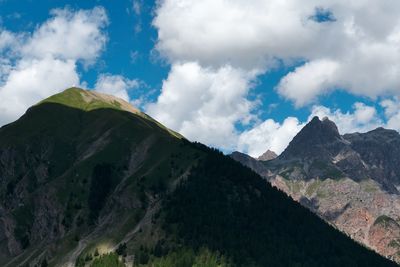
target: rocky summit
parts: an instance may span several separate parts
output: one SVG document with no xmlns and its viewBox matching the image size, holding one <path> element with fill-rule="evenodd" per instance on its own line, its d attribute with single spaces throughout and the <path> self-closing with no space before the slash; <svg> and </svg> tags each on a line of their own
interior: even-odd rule
<svg viewBox="0 0 400 267">
<path fill-rule="evenodd" d="M 212 266 L 395 266 L 393 262 L 358 244 L 271 185 L 253 171 L 219 152 L 198 143 L 192 143 L 177 133 L 167 128 L 121 99 L 77 88 L 72 88 L 46 99 L 30 108 L 19 120 L 0 128 L 0 266 L 19 266 L 115 267 L 138 266 Z M 360 227 L 351 220 L 363 220 L 368 229 L 369 236 L 377 251 L 387 245 L 386 235 L 398 236 L 398 225 L 394 210 L 383 210 L 389 200 L 379 181 L 370 179 L 362 193 L 356 181 L 348 179 L 336 184 L 337 179 L 315 179 L 315 184 L 308 190 L 311 202 L 317 198 L 315 209 L 326 207 L 317 199 L 333 199 L 330 195 L 321 191 L 333 187 L 344 187 L 339 193 L 347 196 L 351 204 L 336 202 L 338 211 L 330 209 L 331 221 L 348 217 L 349 227 Z M 269 171 L 262 175 L 270 177 L 271 173 L 265 164 L 275 161 L 276 182 L 280 179 L 291 188 L 299 188 L 298 194 L 303 190 L 291 176 L 280 172 L 280 162 L 291 160 L 279 158 L 271 161 L 256 161 L 258 165 Z M 379 217 L 354 196 L 355 191 L 363 202 L 365 192 L 371 192 L 368 206 L 377 203 L 373 211 L 380 211 Z M 238 158 L 246 158 L 251 162 L 251 157 L 237 154 Z M 397 242 L 394 238 L 390 244 L 395 250 Z M 353 216 L 353 207 L 359 212 Z"/>
<path fill-rule="evenodd" d="M 257 172 L 268 180 L 274 186 L 286 192 L 294 199 L 310 209 L 327 221 L 357 241 L 400 263 L 400 196 L 399 192 L 400 162 L 400 136 L 397 131 L 380 128 L 369 132 L 340 135 L 336 125 L 327 118 L 321 119 L 314 117 L 293 139 L 283 153 L 273 160 L 264 163 L 249 157 L 244 160 L 233 157 Z"/>
<path fill-rule="evenodd" d="M 266 161 L 274 159 L 277 157 L 277 154 L 274 152 L 268 149 L 267 151 L 262 154 L 262 155 L 257 158 L 257 160 Z"/>
</svg>

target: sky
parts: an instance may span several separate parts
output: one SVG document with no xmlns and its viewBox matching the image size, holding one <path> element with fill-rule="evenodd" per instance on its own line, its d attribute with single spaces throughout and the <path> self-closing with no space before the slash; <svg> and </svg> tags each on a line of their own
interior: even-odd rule
<svg viewBox="0 0 400 267">
<path fill-rule="evenodd" d="M 237 150 L 257 157 L 268 149 L 281 153 L 296 134 L 313 116 L 328 117 L 338 125 L 340 133 L 365 132 L 380 126 L 400 131 L 400 2 L 396 0 L 326 0 L 322 1 L 274 0 L 154 0 L 103 1 L 99 0 L 72 1 L 58 0 L 0 0 L 0 126 L 9 123 L 19 118 L 28 108 L 42 99 L 72 86 L 76 86 L 117 96 L 131 103 L 170 128 L 179 132 L 192 141 L 198 141 L 220 149 L 226 153 Z"/>
</svg>

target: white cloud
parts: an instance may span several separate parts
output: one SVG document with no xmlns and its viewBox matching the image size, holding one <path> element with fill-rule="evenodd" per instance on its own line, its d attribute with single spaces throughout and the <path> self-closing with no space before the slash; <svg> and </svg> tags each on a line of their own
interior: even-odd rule
<svg viewBox="0 0 400 267">
<path fill-rule="evenodd" d="M 234 67 L 249 70 L 268 70 L 276 58 L 290 65 L 300 61 L 307 62 L 298 68 L 283 81 L 282 88 L 279 92 L 299 105 L 303 105 L 315 100 L 317 96 L 333 88 L 344 88 L 352 93 L 373 97 L 388 93 L 400 93 L 400 20 L 398 15 L 400 11 L 400 3 L 394 0 L 382 1 L 368 1 L 364 0 L 354 1 L 333 0 L 325 1 L 303 1 L 257 0 L 249 2 L 244 0 L 214 0 L 194 1 L 164 0 L 157 10 L 157 15 L 153 22 L 159 33 L 157 48 L 170 62 L 183 61 L 197 61 L 203 66 L 219 66 L 229 64 Z M 335 21 L 320 23 L 310 18 L 321 8 L 330 12 L 335 17 Z M 310 78 L 311 71 L 318 67 L 327 68 L 328 73 L 324 75 L 322 70 L 318 71 L 317 82 Z M 290 81 L 302 81 L 301 87 Z"/>
<path fill-rule="evenodd" d="M 14 53 L 6 53 L 0 61 L 0 125 L 16 119 L 29 107 L 42 99 L 80 82 L 76 68 L 79 61 L 87 66 L 95 61 L 104 47 L 106 40 L 103 30 L 107 22 L 107 17 L 103 8 L 96 7 L 90 10 L 80 10 L 75 12 L 68 9 L 57 9 L 52 11 L 52 17 L 41 25 L 37 27 L 33 34 L 23 33 L 1 33 L 1 44 L 2 48 L 12 47 Z"/>
<path fill-rule="evenodd" d="M 135 15 L 140 16 L 142 11 L 142 6 L 141 2 L 137 0 L 133 0 L 132 4 L 132 8 L 135 14 Z"/>
<path fill-rule="evenodd" d="M 138 87 L 140 83 L 136 80 L 131 80 L 124 77 L 120 75 L 103 74 L 98 77 L 95 87 L 95 90 L 104 93 L 113 95 L 122 99 L 129 102 L 130 98 L 128 92 L 130 90 Z"/>
<path fill-rule="evenodd" d="M 134 27 L 134 31 L 136 34 L 142 31 L 142 21 L 141 17 L 143 4 L 141 0 L 133 0 L 132 5 L 132 9 L 136 17 L 136 23 Z"/>
<path fill-rule="evenodd" d="M 199 141 L 225 149 L 230 149 L 234 148 L 237 140 L 237 131 L 234 124 L 241 122 L 248 123 L 251 118 L 250 111 L 254 103 L 250 102 L 246 97 L 249 87 L 247 74 L 229 66 L 225 66 L 217 69 L 207 68 L 202 68 L 198 63 L 192 62 L 180 64 L 178 63 L 173 65 L 168 77 L 163 83 L 162 91 L 156 102 L 148 105 L 147 112 L 155 118 L 165 124 L 166 126 L 178 131 L 190 139 Z"/>
<path fill-rule="evenodd" d="M 393 0 L 384 1 L 376 0 L 329 0 L 325 1 L 315 0 L 306 1 L 256 0 L 252 1 L 238 0 L 164 0 L 159 2 L 153 24 L 158 30 L 157 51 L 173 66 L 167 79 L 164 83 L 162 94 L 149 110 L 162 122 L 194 139 L 224 148 L 236 146 L 255 154 L 261 151 L 252 140 L 261 140 L 279 152 L 290 138 L 285 135 L 266 134 L 267 138 L 255 136 L 259 134 L 296 129 L 302 123 L 277 123 L 271 120 L 256 125 L 239 137 L 237 124 L 244 118 L 252 117 L 253 112 L 251 104 L 240 113 L 233 112 L 231 117 L 224 113 L 226 105 L 218 95 L 215 84 L 220 82 L 220 69 L 230 69 L 225 75 L 227 81 L 241 77 L 240 83 L 230 83 L 229 92 L 236 91 L 238 97 L 230 98 L 230 106 L 249 103 L 248 96 L 253 81 L 260 75 L 276 67 L 285 66 L 298 66 L 283 78 L 276 89 L 283 97 L 292 101 L 299 107 L 318 101 L 318 97 L 338 89 L 373 98 L 389 94 L 399 95 L 400 91 L 400 19 L 400 2 Z M 356 102 L 352 113 L 315 106 L 312 113 L 331 116 L 344 132 L 356 130 L 363 131 L 374 127 L 381 123 L 374 108 Z M 196 62 L 197 67 L 206 77 L 191 79 L 188 73 L 178 74 L 179 66 L 185 66 Z M 318 21 L 318 11 L 330 14 L 328 21 Z M 220 108 L 214 113 L 206 112 L 209 101 Z M 213 114 L 205 116 L 194 116 L 198 114 Z M 225 116 L 229 119 L 217 121 Z"/>
<path fill-rule="evenodd" d="M 79 78 L 76 72 L 75 62 L 71 60 L 66 61 L 55 59 L 51 57 L 47 57 L 39 60 L 31 60 L 27 61 L 21 60 L 15 68 L 10 72 L 4 85 L 0 89 L 0 125 L 11 121 L 22 114 L 28 107 L 42 99 L 45 96 L 49 96 L 62 89 L 70 86 L 73 84 L 79 84 Z"/>
<path fill-rule="evenodd" d="M 81 10 L 74 12 L 67 9 L 56 9 L 51 12 L 53 17 L 46 22 L 37 29 L 22 50 L 24 57 L 42 58 L 49 55 L 56 58 L 64 60 L 72 59 L 75 60 L 81 60 L 87 63 L 92 63 L 98 56 L 100 51 L 104 48 L 107 38 L 102 29 L 107 25 L 108 21 L 104 8 L 96 7 L 91 10 Z"/>
<path fill-rule="evenodd" d="M 254 157 L 258 157 L 259 156 L 269 149 L 279 154 L 286 148 L 289 143 L 293 138 L 301 129 L 305 124 L 300 123 L 297 118 L 289 117 L 284 120 L 282 124 L 278 123 L 271 119 L 269 119 L 249 130 L 242 133 L 238 141 L 237 149 L 250 155 Z"/>
<path fill-rule="evenodd" d="M 297 57 L 301 48 L 305 48 L 305 44 L 313 41 L 313 25 L 304 26 L 305 20 L 313 11 L 313 6 L 295 1 L 267 1 L 257 0 L 253 1 L 235 0 L 231 1 L 223 0 L 185 1 L 173 0 L 164 0 L 157 10 L 157 15 L 153 22 L 158 31 L 158 38 L 157 49 L 172 62 L 179 60 L 192 61 L 197 61 L 202 65 L 220 66 L 228 63 L 235 67 L 251 69 L 258 67 L 264 67 L 265 63 L 276 57 L 286 57 L 290 55 Z"/>
<path fill-rule="evenodd" d="M 330 60 L 316 60 L 305 64 L 297 68 L 282 79 L 278 87 L 279 93 L 294 101 L 297 106 L 302 106 L 309 101 L 314 99 L 316 96 L 324 91 L 330 90 L 335 83 L 335 74 L 339 67 L 338 63 Z"/>
<path fill-rule="evenodd" d="M 0 30 L 0 53 L 7 49 L 14 49 L 16 45 L 20 45 L 18 43 L 18 36 L 17 36 L 11 32 L 6 30 L 1 30 L 1 27 Z"/>
<path fill-rule="evenodd" d="M 391 99 L 386 99 L 380 102 L 381 105 L 384 109 L 387 120 L 386 127 L 392 129 L 396 129 L 394 130 L 400 131 L 400 99 L 397 97 L 395 97 Z"/>
</svg>

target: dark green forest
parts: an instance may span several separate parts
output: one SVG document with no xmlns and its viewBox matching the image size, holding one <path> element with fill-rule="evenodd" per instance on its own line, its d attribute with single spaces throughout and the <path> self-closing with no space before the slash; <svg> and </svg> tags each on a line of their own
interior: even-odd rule
<svg viewBox="0 0 400 267">
<path fill-rule="evenodd" d="M 281 192 L 270 186 L 267 182 L 252 171 L 217 151 L 208 148 L 200 144 L 196 144 L 197 148 L 203 150 L 206 155 L 192 171 L 188 178 L 180 183 L 173 194 L 168 197 L 164 207 L 165 214 L 163 227 L 170 235 L 177 236 L 179 241 L 185 246 L 196 249 L 206 247 L 212 251 L 217 251 L 232 261 L 234 266 L 386 266 L 396 265 L 356 243 L 324 222 L 310 211 L 302 207 Z"/>
</svg>

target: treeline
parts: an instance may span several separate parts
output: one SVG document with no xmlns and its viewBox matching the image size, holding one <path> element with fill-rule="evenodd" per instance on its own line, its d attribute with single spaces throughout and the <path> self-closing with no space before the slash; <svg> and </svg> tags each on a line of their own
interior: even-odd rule
<svg viewBox="0 0 400 267">
<path fill-rule="evenodd" d="M 200 250 L 196 251 L 187 248 L 185 249 L 180 249 L 176 251 L 170 253 L 162 257 L 156 258 L 152 258 L 147 264 L 139 265 L 137 266 L 144 267 L 230 267 L 232 266 L 226 258 L 218 253 L 212 252 L 205 248 L 201 248 Z"/>
</svg>

